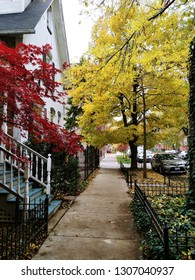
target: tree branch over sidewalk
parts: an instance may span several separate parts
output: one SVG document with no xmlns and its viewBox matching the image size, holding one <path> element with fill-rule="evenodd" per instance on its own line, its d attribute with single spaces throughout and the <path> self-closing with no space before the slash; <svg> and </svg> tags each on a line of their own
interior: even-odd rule
<svg viewBox="0 0 195 280">
<path fill-rule="evenodd" d="M 147 19 L 145 25 L 142 26 L 139 30 L 135 30 L 127 39 L 123 45 L 119 48 L 106 60 L 105 65 L 100 68 L 98 72 L 99 73 L 113 58 L 125 48 L 125 46 L 129 44 L 129 43 L 135 36 L 137 34 L 144 28 L 146 28 L 147 23 L 152 22 L 150 21 L 154 20 L 160 16 L 172 5 L 177 1 L 175 0 L 162 0 L 162 5 L 164 2 L 164 5 L 159 9 L 157 13 L 156 13 L 152 16 Z M 103 6 L 101 5 L 105 4 L 106 0 L 104 0 L 100 3 L 99 2 L 98 7 Z M 140 1 L 132 1 L 131 6 L 132 9 L 132 5 Z M 181 5 L 185 5 L 188 1 L 189 0 L 187 0 Z"/>
</svg>

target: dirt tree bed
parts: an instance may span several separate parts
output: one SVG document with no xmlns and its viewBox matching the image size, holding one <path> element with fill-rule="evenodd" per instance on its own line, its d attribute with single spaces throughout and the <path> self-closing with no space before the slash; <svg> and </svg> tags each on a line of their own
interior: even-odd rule
<svg viewBox="0 0 195 280">
<path fill-rule="evenodd" d="M 137 182 L 141 182 L 150 183 L 148 182 L 155 183 L 155 182 L 164 183 L 166 179 L 166 181 L 168 181 L 170 177 L 170 181 L 173 181 L 174 183 L 178 182 L 179 183 L 188 183 L 188 174 L 177 174 L 165 175 L 165 176 L 151 169 L 148 169 L 147 172 L 147 178 L 144 178 L 143 175 L 143 170 L 142 168 L 138 168 L 140 169 L 132 170 L 130 172 L 132 175 L 132 181 L 137 180 Z"/>
</svg>

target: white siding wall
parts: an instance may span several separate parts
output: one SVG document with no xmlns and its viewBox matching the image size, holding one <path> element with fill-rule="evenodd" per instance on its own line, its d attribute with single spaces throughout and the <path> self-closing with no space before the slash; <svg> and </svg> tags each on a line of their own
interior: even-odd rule
<svg viewBox="0 0 195 280">
<path fill-rule="evenodd" d="M 28 5 L 30 4 L 31 0 L 0 0 L 0 14 L 4 14 L 17 13 L 23 12 Z"/>
<path fill-rule="evenodd" d="M 51 50 L 52 56 L 52 61 L 55 65 L 56 68 L 61 69 L 61 65 L 60 65 L 58 52 L 57 41 L 55 34 L 55 30 L 54 29 L 53 24 L 50 25 L 52 33 L 51 35 L 49 31 L 48 32 L 47 25 L 47 11 L 42 17 L 36 27 L 36 31 L 35 34 L 27 35 L 29 34 L 25 35 L 24 34 L 23 41 L 25 44 L 33 44 L 38 46 L 42 46 L 46 44 L 50 44 L 52 47 L 52 52 Z M 54 122 L 58 123 L 58 112 L 62 113 L 61 114 L 61 120 L 59 124 L 63 127 L 64 111 L 64 105 L 57 103 L 54 102 L 48 99 L 44 101 L 46 101 L 47 117 L 50 118 L 50 111 L 53 107 L 56 113 L 56 114 L 53 120 Z M 55 77 L 56 81 L 60 81 L 61 75 L 59 75 Z M 62 88 L 59 90 L 63 90 Z"/>
<path fill-rule="evenodd" d="M 48 31 L 47 22 L 47 13 L 46 11 L 35 28 L 35 34 L 23 34 L 23 42 L 26 44 L 34 44 L 32 45 L 42 46 L 49 43 L 52 47 L 51 54 L 52 52 L 52 63 L 54 63 L 56 68 L 61 69 L 61 64 L 62 62 L 60 58 L 60 54 L 59 50 L 65 48 L 64 53 L 61 53 L 61 57 L 68 57 L 68 52 L 66 42 L 63 41 L 67 38 L 62 39 L 64 36 L 62 32 L 63 28 L 59 31 L 59 27 L 58 25 L 58 39 L 57 36 L 57 32 L 54 26 L 52 17 L 49 25 L 50 29 Z M 15 13 L 23 12 L 27 6 L 31 3 L 31 0 L 0 0 L 0 14 L 4 14 Z M 46 104 L 45 106 L 47 113 L 48 120 L 50 117 L 51 107 L 53 112 L 55 112 L 55 115 L 52 120 L 62 126 L 64 125 L 65 110 L 65 106 L 59 103 L 54 102 L 48 99 L 45 100 Z M 59 17 L 58 15 L 60 7 L 61 0 L 54 0 L 53 4 L 53 10 L 56 14 L 55 20 Z M 22 138 L 19 130 L 16 127 L 14 130 L 14 137 L 19 140 L 26 141 L 26 139 Z M 59 74 L 55 76 L 56 81 L 60 81 L 61 75 Z M 62 87 L 58 90 L 63 91 Z M 61 42 L 61 46 L 57 45 Z M 61 34 L 62 38 L 59 38 Z M 59 120 L 59 115 L 60 116 L 60 123 Z M 61 23 L 63 24 L 63 20 Z"/>
</svg>

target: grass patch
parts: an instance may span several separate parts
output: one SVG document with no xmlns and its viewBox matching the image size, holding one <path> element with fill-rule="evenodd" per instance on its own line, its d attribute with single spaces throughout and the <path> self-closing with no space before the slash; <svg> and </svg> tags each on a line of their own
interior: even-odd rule
<svg viewBox="0 0 195 280">
<path fill-rule="evenodd" d="M 117 155 L 116 158 L 119 163 L 122 162 L 120 163 L 130 164 L 131 163 L 131 159 L 129 158 L 127 154 L 122 154 L 124 155 Z"/>
</svg>

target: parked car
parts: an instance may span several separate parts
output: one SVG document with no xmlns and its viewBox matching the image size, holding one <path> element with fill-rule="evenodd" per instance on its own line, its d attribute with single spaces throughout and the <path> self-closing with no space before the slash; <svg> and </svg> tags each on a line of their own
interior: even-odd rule
<svg viewBox="0 0 195 280">
<path fill-rule="evenodd" d="M 165 150 L 165 153 L 178 154 L 178 150 Z"/>
<path fill-rule="evenodd" d="M 150 150 L 146 150 L 146 162 L 150 162 L 153 155 L 153 154 Z M 143 163 L 143 152 L 139 152 L 141 153 L 138 153 L 137 158 L 137 162 L 142 163 Z"/>
<path fill-rule="evenodd" d="M 107 153 L 112 153 L 112 148 L 110 147 L 107 148 Z"/>
<path fill-rule="evenodd" d="M 127 151 L 127 155 L 130 159 L 131 157 L 131 150 L 129 148 Z"/>
<path fill-rule="evenodd" d="M 179 153 L 178 154 L 179 157 L 184 159 L 188 159 L 188 151 L 182 151 Z"/>
<path fill-rule="evenodd" d="M 169 153 L 157 153 L 156 155 L 155 153 L 151 160 L 151 168 L 161 173 L 162 174 L 166 173 L 170 174 L 173 173 L 182 174 L 187 172 L 187 162 L 180 158 L 175 154 Z"/>
</svg>

